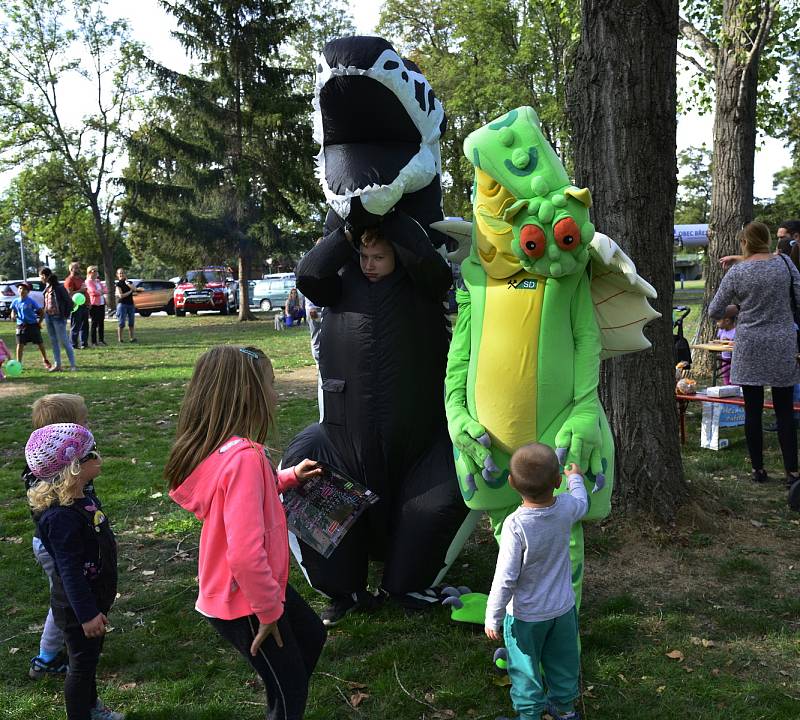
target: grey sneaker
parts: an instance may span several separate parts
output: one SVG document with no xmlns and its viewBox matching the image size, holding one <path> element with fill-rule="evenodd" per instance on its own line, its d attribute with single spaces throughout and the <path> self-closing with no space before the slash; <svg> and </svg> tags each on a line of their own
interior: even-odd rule
<svg viewBox="0 0 800 720">
<path fill-rule="evenodd" d="M 798 479 L 791 486 L 788 493 L 788 504 L 790 509 L 794 511 L 800 511 L 800 479 Z"/>
<path fill-rule="evenodd" d="M 120 712 L 113 711 L 105 705 L 98 696 L 95 707 L 90 712 L 91 720 L 125 720 L 125 714 Z"/>
</svg>

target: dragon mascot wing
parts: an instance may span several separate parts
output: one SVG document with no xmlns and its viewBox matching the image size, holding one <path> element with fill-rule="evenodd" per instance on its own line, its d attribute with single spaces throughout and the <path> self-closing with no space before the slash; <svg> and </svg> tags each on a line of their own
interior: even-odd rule
<svg viewBox="0 0 800 720">
<path fill-rule="evenodd" d="M 645 280 L 639 276 L 634 263 L 610 237 L 596 232 L 589 246 L 591 265 L 591 294 L 597 320 L 602 336 L 602 359 L 649 348 L 651 344 L 641 331 L 647 323 L 662 315 L 651 307 L 648 300 L 657 298 L 656 290 Z"/>
</svg>

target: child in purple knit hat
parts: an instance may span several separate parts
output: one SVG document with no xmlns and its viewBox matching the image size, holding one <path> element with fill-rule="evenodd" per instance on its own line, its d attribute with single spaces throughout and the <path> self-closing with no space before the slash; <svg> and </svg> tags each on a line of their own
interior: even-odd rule
<svg viewBox="0 0 800 720">
<path fill-rule="evenodd" d="M 72 423 L 56 423 L 39 428 L 32 433 L 25 448 L 26 461 L 31 472 L 39 481 L 28 490 L 28 499 L 38 526 L 42 543 L 55 562 L 56 570 L 51 591 L 51 606 L 56 624 L 63 631 L 69 658 L 69 668 L 65 679 L 64 694 L 68 720 L 122 720 L 124 715 L 106 708 L 97 696 L 95 674 L 108 622 L 107 617 L 117 593 L 117 555 L 115 538 L 98 499 L 84 490 L 100 473 L 101 459 L 95 448 L 94 436 L 86 427 Z"/>
</svg>

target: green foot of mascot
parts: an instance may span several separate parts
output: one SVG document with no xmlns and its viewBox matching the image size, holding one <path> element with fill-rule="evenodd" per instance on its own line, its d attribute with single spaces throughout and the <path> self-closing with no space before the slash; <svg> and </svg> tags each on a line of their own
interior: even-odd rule
<svg viewBox="0 0 800 720">
<path fill-rule="evenodd" d="M 488 512 L 497 538 L 505 518 L 520 505 L 520 497 L 507 483 L 510 454 L 520 445 L 537 441 L 555 448 L 561 464 L 578 463 L 588 483 L 590 509 L 584 520 L 597 520 L 608 516 L 614 476 L 614 443 L 598 394 L 599 364 L 603 358 L 647 348 L 650 344 L 642 334 L 643 325 L 660 315 L 646 301 L 657 296 L 653 288 L 637 275 L 633 263 L 610 238 L 597 233 L 589 219 L 590 191 L 571 186 L 564 167 L 542 134 L 535 110 L 521 106 L 472 133 L 464 143 L 465 154 L 475 167 L 472 223 L 447 221 L 433 225 L 461 241 L 463 287 L 457 291 L 458 317 L 449 353 L 446 380 L 446 410 L 461 492 L 468 507 Z M 570 548 L 576 604 L 580 608 L 584 554 L 582 525 L 578 522 L 572 529 Z M 470 593 L 447 601 L 454 609 L 454 618 L 483 624 L 485 603 Z M 566 478 L 559 491 L 566 491 Z"/>
</svg>

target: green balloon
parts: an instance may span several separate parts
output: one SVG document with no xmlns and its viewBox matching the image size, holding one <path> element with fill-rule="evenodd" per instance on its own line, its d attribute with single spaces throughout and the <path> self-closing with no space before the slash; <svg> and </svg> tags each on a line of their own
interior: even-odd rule
<svg viewBox="0 0 800 720">
<path fill-rule="evenodd" d="M 17 360 L 13 359 L 4 364 L 4 368 L 6 373 L 9 377 L 16 377 L 21 375 L 23 370 L 23 366 L 21 362 Z"/>
<path fill-rule="evenodd" d="M 78 292 L 73 295 L 73 300 L 75 307 L 79 307 L 86 303 L 86 296 L 82 293 Z"/>
</svg>

